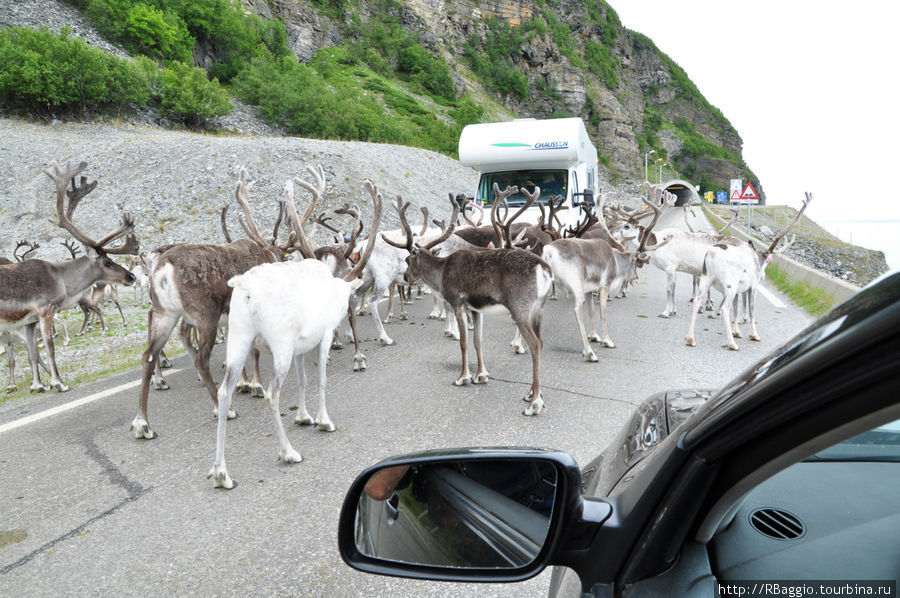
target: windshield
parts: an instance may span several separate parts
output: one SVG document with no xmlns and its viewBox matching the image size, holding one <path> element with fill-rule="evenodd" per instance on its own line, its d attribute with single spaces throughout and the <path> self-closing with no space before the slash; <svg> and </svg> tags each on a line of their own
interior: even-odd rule
<svg viewBox="0 0 900 598">
<path fill-rule="evenodd" d="M 811 456 L 807 461 L 877 461 L 900 462 L 900 420 L 895 421 L 878 427 L 821 451 Z"/>
<path fill-rule="evenodd" d="M 524 188 L 531 194 L 536 186 L 540 187 L 541 193 L 539 200 L 546 200 L 553 196 L 561 195 L 565 197 L 568 184 L 568 174 L 566 170 L 548 170 L 522 170 L 488 173 L 483 174 L 479 184 L 477 200 L 488 206 L 493 205 L 494 197 L 493 187 L 496 183 L 501 191 L 510 186 L 518 186 L 520 190 Z M 507 198 L 508 206 L 513 207 L 523 205 L 526 199 L 521 191 Z"/>
</svg>

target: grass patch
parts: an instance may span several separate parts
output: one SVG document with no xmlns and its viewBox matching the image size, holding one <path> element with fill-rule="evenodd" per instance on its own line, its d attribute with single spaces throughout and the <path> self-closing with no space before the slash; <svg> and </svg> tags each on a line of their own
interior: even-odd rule
<svg viewBox="0 0 900 598">
<path fill-rule="evenodd" d="M 766 270 L 766 275 L 780 291 L 784 293 L 797 305 L 804 309 L 814 317 L 818 317 L 826 313 L 834 307 L 835 301 L 833 297 L 822 289 L 814 287 L 805 282 L 792 282 L 785 272 L 770 264 Z"/>
</svg>

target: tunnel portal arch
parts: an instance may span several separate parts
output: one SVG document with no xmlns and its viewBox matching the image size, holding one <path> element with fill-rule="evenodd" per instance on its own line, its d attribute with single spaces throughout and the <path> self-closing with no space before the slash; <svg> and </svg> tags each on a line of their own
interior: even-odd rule
<svg viewBox="0 0 900 598">
<path fill-rule="evenodd" d="M 664 185 L 664 189 L 669 192 L 675 194 L 677 198 L 675 206 L 682 206 L 700 202 L 700 198 L 694 186 L 685 180 L 677 179 L 666 180 Z"/>
</svg>

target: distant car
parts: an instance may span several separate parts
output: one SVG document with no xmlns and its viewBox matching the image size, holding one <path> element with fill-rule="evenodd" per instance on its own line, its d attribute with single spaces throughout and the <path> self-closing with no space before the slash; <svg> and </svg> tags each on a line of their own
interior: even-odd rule
<svg viewBox="0 0 900 598">
<path fill-rule="evenodd" d="M 547 449 L 483 448 L 441 450 L 387 459 L 361 473 L 348 492 L 340 518 L 339 549 L 346 564 L 365 572 L 433 580 L 499 582 L 522 581 L 553 565 L 549 596 L 696 596 L 737 595 L 754 583 L 781 583 L 782 595 L 812 586 L 813 581 L 884 583 L 894 588 L 900 575 L 900 271 L 874 282 L 717 392 L 678 391 L 654 395 L 641 404 L 608 448 L 580 471 L 569 455 Z"/>
</svg>

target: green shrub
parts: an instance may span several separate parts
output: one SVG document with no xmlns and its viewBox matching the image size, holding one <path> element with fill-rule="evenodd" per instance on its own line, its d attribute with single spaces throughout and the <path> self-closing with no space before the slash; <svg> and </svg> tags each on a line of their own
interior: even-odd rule
<svg viewBox="0 0 900 598">
<path fill-rule="evenodd" d="M 72 112 L 79 109 L 83 112 L 100 109 L 120 110 L 145 103 L 149 96 L 148 78 L 141 65 L 116 58 L 88 45 L 81 39 L 69 37 L 70 30 L 64 29 L 58 36 L 45 29 L 37 30 L 26 28 L 11 27 L 0 31 L 0 99 L 3 103 L 35 111 L 40 114 L 55 110 Z"/>
<path fill-rule="evenodd" d="M 524 39 L 520 31 L 494 18 L 486 20 L 488 33 L 483 44 L 475 33 L 469 37 L 464 52 L 464 56 L 476 74 L 484 81 L 487 86 L 500 93 L 510 94 L 523 99 L 528 98 L 528 81 L 526 76 L 514 66 L 511 57 L 518 54 Z"/>
<path fill-rule="evenodd" d="M 124 36 L 130 46 L 142 54 L 158 58 L 173 59 L 189 63 L 192 59 L 192 53 L 193 41 L 190 37 L 183 22 L 173 16 L 153 7 L 139 3 L 132 6 L 127 15 Z"/>
<path fill-rule="evenodd" d="M 609 90 L 615 90 L 618 86 L 618 61 L 609 46 L 590 40 L 585 40 L 584 47 L 584 51 L 589 70 L 599 77 L 599 78 Z"/>
<path fill-rule="evenodd" d="M 223 90 L 216 79 L 208 80 L 204 70 L 177 62 L 171 62 L 163 72 L 160 81 L 159 103 L 163 113 L 190 126 L 201 126 L 208 117 L 225 115 L 232 112 L 234 108 L 230 102 L 228 94 Z"/>
</svg>

